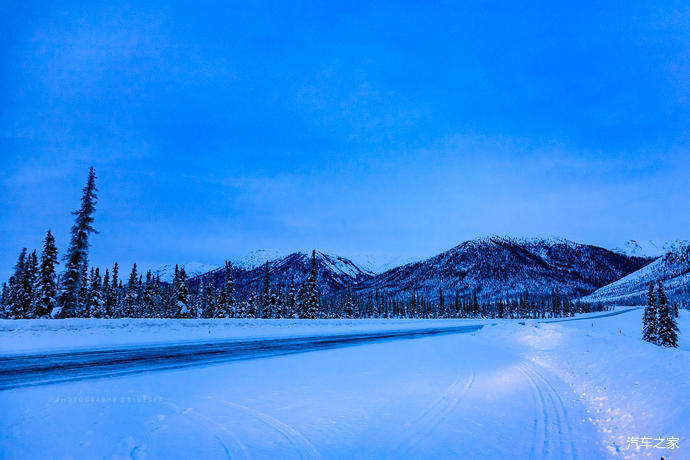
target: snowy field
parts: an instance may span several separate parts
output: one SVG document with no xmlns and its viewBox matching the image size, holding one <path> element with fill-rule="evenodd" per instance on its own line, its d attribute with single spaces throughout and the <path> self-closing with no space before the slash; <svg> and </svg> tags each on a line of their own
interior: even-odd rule
<svg viewBox="0 0 690 460">
<path fill-rule="evenodd" d="M 690 342 L 685 332 L 690 330 L 690 312 L 680 312 L 681 350 L 663 349 L 640 341 L 641 308 L 615 316 L 551 323 L 485 321 L 485 327 L 477 332 L 381 342 L 282 356 L 0 391 L 0 458 L 581 458 L 690 458 Z M 440 327 L 481 323 L 473 320 L 427 321 L 174 321 L 39 320 L 0 322 L 0 353 L 8 355 L 49 348 L 87 348 L 159 343 L 271 337 L 291 337 Z M 629 437 L 678 438 L 678 450 L 627 446 Z"/>
</svg>

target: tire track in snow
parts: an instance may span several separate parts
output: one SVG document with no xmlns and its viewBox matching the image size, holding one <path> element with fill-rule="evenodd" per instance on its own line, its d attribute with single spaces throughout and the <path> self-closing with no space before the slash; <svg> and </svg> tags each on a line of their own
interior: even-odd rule
<svg viewBox="0 0 690 460">
<path fill-rule="evenodd" d="M 568 441 L 568 447 L 570 452 L 571 458 L 576 459 L 578 458 L 577 449 L 575 442 L 572 425 L 568 415 L 568 411 L 560 395 L 553 385 L 539 370 L 532 366 L 531 369 L 534 374 L 549 388 L 549 392 L 556 408 L 562 415 L 562 418 L 565 424 L 565 428 L 567 432 L 567 439 L 560 439 Z"/>
<path fill-rule="evenodd" d="M 527 365 L 523 364 L 519 368 L 529 382 L 535 407 L 534 425 L 533 423 L 534 430 L 532 444 L 530 451 L 530 459 L 540 459 L 545 458 L 549 450 L 548 414 L 543 394 L 539 389 L 537 383 L 527 369 Z"/>
<path fill-rule="evenodd" d="M 236 410 L 243 412 L 263 422 L 271 427 L 281 434 L 296 451 L 301 459 L 321 459 L 321 456 L 313 444 L 309 441 L 298 431 L 289 425 L 271 416 L 246 406 L 214 398 L 208 398 L 214 401 Z"/>
<path fill-rule="evenodd" d="M 474 370 L 472 368 L 468 377 L 463 383 L 463 379 L 458 379 L 449 385 L 443 395 L 438 399 L 421 414 L 413 420 L 406 423 L 403 428 L 403 443 L 396 449 L 404 453 L 408 452 L 449 416 L 456 407 L 465 394 L 469 391 L 473 384 L 475 376 Z"/>
<path fill-rule="evenodd" d="M 525 362 L 521 367 L 522 372 L 528 379 L 538 402 L 537 411 L 542 413 L 543 435 L 542 452 L 538 451 L 533 443 L 530 453 L 530 458 L 542 458 L 558 454 L 558 458 L 568 458 L 577 459 L 578 457 L 571 423 L 568 417 L 568 411 L 560 396 L 551 383 L 531 363 Z M 551 425 L 555 426 L 556 439 L 553 439 Z"/>
</svg>

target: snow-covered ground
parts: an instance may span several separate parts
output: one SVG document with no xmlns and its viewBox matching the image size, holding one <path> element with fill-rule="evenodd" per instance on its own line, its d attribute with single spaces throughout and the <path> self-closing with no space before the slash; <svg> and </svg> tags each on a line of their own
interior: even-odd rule
<svg viewBox="0 0 690 460">
<path fill-rule="evenodd" d="M 254 360 L 0 391 L 0 457 L 7 458 L 300 458 L 625 458 L 690 458 L 690 342 L 683 332 L 690 330 L 690 313 L 683 311 L 680 320 L 682 350 L 662 349 L 640 341 L 641 309 L 615 316 L 553 323 L 494 322 L 475 333 L 400 340 Z M 209 339 L 214 338 L 249 336 L 332 334 L 351 332 L 358 326 L 362 331 L 476 322 L 464 321 L 248 321 L 231 326 L 228 321 L 214 331 L 209 322 L 190 322 L 189 328 L 172 321 L 169 327 L 134 322 L 120 329 L 75 321 L 61 330 L 37 321 L 10 328 L 6 322 L 0 323 L 0 343 L 6 353 L 43 347 L 60 339 L 62 347 L 86 347 L 141 343 L 146 330 L 151 330 L 153 342 Z M 628 437 L 679 437 L 679 449 L 627 449 Z M 41 344 L 35 347 L 15 344 L 8 337 Z M 111 335 L 118 339 L 100 340 L 97 336 Z"/>
<path fill-rule="evenodd" d="M 69 350 L 91 348 L 108 348 L 128 346 L 181 343 L 234 339 L 250 339 L 343 334 L 348 333 L 393 331 L 457 326 L 461 323 L 457 320 L 374 320 L 364 319 L 348 320 L 228 319 L 195 320 L 185 319 L 91 319 L 76 318 L 60 320 L 0 320 L 0 356 L 19 353 Z M 466 320 L 462 324 L 489 324 L 497 320 Z"/>
</svg>

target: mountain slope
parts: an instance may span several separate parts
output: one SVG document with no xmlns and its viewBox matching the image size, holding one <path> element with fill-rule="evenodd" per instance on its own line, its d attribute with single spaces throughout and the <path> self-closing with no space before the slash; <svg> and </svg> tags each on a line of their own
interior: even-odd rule
<svg viewBox="0 0 690 460">
<path fill-rule="evenodd" d="M 217 268 L 216 266 L 197 262 L 190 262 L 177 267 L 180 268 L 184 268 L 187 275 L 190 278 L 209 272 Z M 151 270 L 153 276 L 158 276 L 160 280 L 167 283 L 171 283 L 173 279 L 175 266 L 174 264 L 167 264 L 165 265 L 159 266 Z"/>
<path fill-rule="evenodd" d="M 645 303 L 648 288 L 650 282 L 662 281 L 667 294 L 669 298 L 687 302 L 690 298 L 690 246 L 685 245 L 672 251 L 639 270 L 596 291 L 581 300 L 591 302 L 616 303 L 627 305 L 639 305 Z"/>
<path fill-rule="evenodd" d="M 326 295 L 350 285 L 355 285 L 371 278 L 374 274 L 361 268 L 350 260 L 343 257 L 316 251 L 317 279 L 321 293 Z M 283 287 L 287 287 L 293 278 L 297 286 L 309 276 L 311 269 L 311 254 L 303 252 L 295 252 L 284 257 L 268 261 L 269 275 L 269 281 L 272 286 L 281 283 Z M 241 296 L 248 294 L 252 290 L 256 292 L 262 289 L 265 275 L 265 261 L 251 270 L 233 266 L 233 273 L 236 289 Z M 219 286 L 225 278 L 225 268 L 213 271 L 214 283 Z M 195 287 L 198 283 L 199 277 L 190 280 L 190 286 Z"/>
<path fill-rule="evenodd" d="M 674 251 L 690 244 L 690 242 L 686 240 L 660 241 L 654 240 L 629 240 L 621 247 L 613 249 L 614 252 L 618 252 L 626 255 L 639 257 L 656 258 L 663 256 L 669 252 Z"/>
<path fill-rule="evenodd" d="M 549 295 L 556 287 L 563 294 L 577 296 L 591 292 L 640 268 L 646 263 L 645 259 L 627 256 L 599 247 L 575 243 L 564 239 L 521 239 L 495 236 L 468 241 L 454 248 L 423 261 L 409 264 L 387 271 L 357 286 L 358 293 L 370 293 L 376 290 L 385 290 L 390 293 L 408 293 L 414 290 L 429 299 L 437 299 L 441 288 L 447 297 L 454 295 L 457 289 L 463 295 L 471 294 L 476 290 L 479 298 L 485 300 L 504 299 L 507 292 L 513 295 L 526 293 L 536 296 Z"/>
</svg>

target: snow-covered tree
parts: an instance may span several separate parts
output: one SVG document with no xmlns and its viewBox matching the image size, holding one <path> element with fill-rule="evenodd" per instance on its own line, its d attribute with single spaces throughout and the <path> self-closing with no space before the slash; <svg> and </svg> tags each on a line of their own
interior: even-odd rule
<svg viewBox="0 0 690 460">
<path fill-rule="evenodd" d="M 173 282 L 174 294 L 173 298 L 176 309 L 176 316 L 179 318 L 191 318 L 192 314 L 189 299 L 189 293 L 187 285 L 187 277 L 184 268 L 178 269 L 176 265 L 176 275 Z"/>
<path fill-rule="evenodd" d="M 657 301 L 655 291 L 654 283 L 650 282 L 647 299 L 647 305 L 643 314 L 643 340 L 652 343 L 657 343 Z"/>
<path fill-rule="evenodd" d="M 235 294 L 234 279 L 232 271 L 232 266 L 230 261 L 225 261 L 225 278 L 222 285 L 219 290 L 216 302 L 216 307 L 214 311 L 213 316 L 217 318 L 228 318 L 236 316 L 236 311 L 237 307 Z"/>
<path fill-rule="evenodd" d="M 661 282 L 659 282 L 657 288 L 657 314 L 656 323 L 657 331 L 656 335 L 658 345 L 666 347 L 678 347 L 678 327 L 674 316 L 668 303 L 668 301 Z"/>
<path fill-rule="evenodd" d="M 310 274 L 306 284 L 306 295 L 304 299 L 304 305 L 302 305 L 302 313 L 300 316 L 303 318 L 311 319 L 320 317 L 319 300 L 319 292 L 317 280 L 317 271 L 315 249 L 312 253 Z"/>
<path fill-rule="evenodd" d="M 23 306 L 23 318 L 38 318 L 36 311 L 38 297 L 37 294 L 37 283 L 39 271 L 37 252 L 33 251 L 27 258 L 24 273 L 23 281 L 24 287 L 25 303 Z"/>
<path fill-rule="evenodd" d="M 71 231 L 71 240 L 66 255 L 66 265 L 62 280 L 62 291 L 59 297 L 59 317 L 65 317 L 75 316 L 82 308 L 84 299 L 80 297 L 84 291 L 85 268 L 88 263 L 89 234 L 97 232 L 93 226 L 93 216 L 97 199 L 96 177 L 94 168 L 90 167 L 87 183 L 83 190 L 80 209 L 74 212 L 76 219 Z"/>
<path fill-rule="evenodd" d="M 86 305 L 87 305 L 86 312 L 86 317 L 99 318 L 105 317 L 103 297 L 102 282 L 99 268 L 91 269 L 90 275 L 88 295 Z"/>
<path fill-rule="evenodd" d="M 26 310 L 29 303 L 29 299 L 26 292 L 24 279 L 27 255 L 27 251 L 24 247 L 19 255 L 18 260 L 15 266 L 14 274 L 10 277 L 9 282 L 7 298 L 7 316 L 14 319 L 19 318 L 24 318 L 26 314 Z"/>
<path fill-rule="evenodd" d="M 54 237 L 49 229 L 44 240 L 37 283 L 37 298 L 35 311 L 36 317 L 43 317 L 51 314 L 56 305 L 57 295 L 57 279 L 55 267 L 58 263 L 58 254 Z"/>
<path fill-rule="evenodd" d="M 136 263 L 134 263 L 128 282 L 124 302 L 124 309 L 123 316 L 131 318 L 140 316 L 139 312 L 140 308 L 139 301 L 139 277 Z"/>
<path fill-rule="evenodd" d="M 217 306 L 216 301 L 216 295 L 214 286 L 213 275 L 214 274 L 210 273 L 204 289 L 203 295 L 204 299 L 203 303 L 203 307 L 201 311 L 201 318 L 212 318 Z"/>
<path fill-rule="evenodd" d="M 294 278 L 292 278 L 291 281 L 290 286 L 285 304 L 285 318 L 295 318 L 297 314 L 297 295 L 295 287 Z"/>
<path fill-rule="evenodd" d="M 2 286 L 2 289 L 0 293 L 0 319 L 4 319 L 8 317 L 8 287 L 5 281 Z"/>
<path fill-rule="evenodd" d="M 345 302 L 345 317 L 348 318 L 353 318 L 354 316 L 354 307 L 353 302 L 352 289 L 351 285 L 348 285 L 348 287 Z"/>
</svg>

